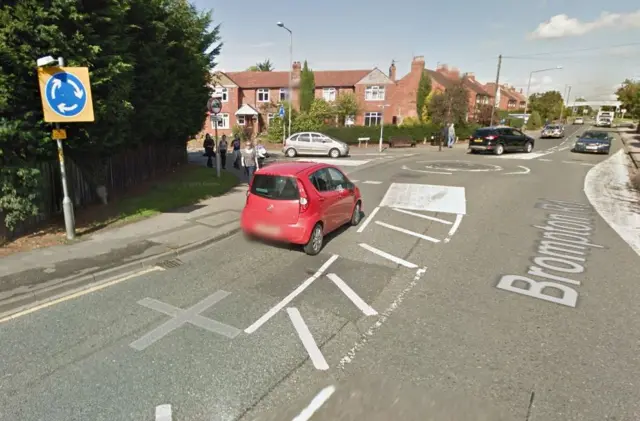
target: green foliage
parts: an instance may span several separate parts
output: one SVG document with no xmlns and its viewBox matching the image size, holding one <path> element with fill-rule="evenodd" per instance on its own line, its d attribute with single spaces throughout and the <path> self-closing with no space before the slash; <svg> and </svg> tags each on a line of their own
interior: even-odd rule
<svg viewBox="0 0 640 421">
<path fill-rule="evenodd" d="M 246 70 L 248 71 L 269 72 L 274 70 L 274 66 L 272 62 L 271 63 L 269 59 L 264 60 L 266 61 L 256 63 L 256 65 L 251 66 Z"/>
<path fill-rule="evenodd" d="M 0 168 L 0 209 L 5 215 L 4 222 L 6 227 L 13 231 L 17 227 L 18 223 L 38 214 L 38 206 L 40 179 L 40 171 L 34 168 L 14 167 L 3 167 Z"/>
<path fill-rule="evenodd" d="M 380 126 L 354 126 L 350 127 L 326 127 L 319 130 L 319 131 L 344 142 L 351 144 L 358 144 L 358 138 L 365 137 L 369 137 L 371 142 L 377 142 L 380 137 Z M 422 141 L 426 138 L 428 142 L 432 136 L 438 136 L 441 131 L 441 127 L 435 124 L 421 124 L 423 125 L 407 126 L 384 125 L 384 141 L 386 142 L 392 136 L 408 135 L 418 142 Z M 456 135 L 461 139 L 469 137 L 478 126 L 473 124 L 469 125 L 464 125 L 456 126 Z"/>
<path fill-rule="evenodd" d="M 337 114 L 339 124 L 344 126 L 345 121 L 348 116 L 354 116 L 360 113 L 360 104 L 354 92 L 344 92 L 339 94 L 334 103 L 334 109 L 336 116 Z"/>
<path fill-rule="evenodd" d="M 627 111 L 625 115 L 631 118 L 640 120 L 640 81 L 635 81 L 628 79 L 622 83 L 620 88 L 616 92 L 618 100 L 622 102 L 622 108 L 626 109 Z"/>
<path fill-rule="evenodd" d="M 524 119 L 518 118 L 508 118 L 506 124 L 511 127 L 519 129 L 523 128 L 524 124 Z"/>
<path fill-rule="evenodd" d="M 537 93 L 530 96 L 528 110 L 531 111 L 537 111 L 543 119 L 554 120 L 559 118 L 561 110 L 563 106 L 563 99 L 561 93 L 557 91 L 549 91 L 542 93 Z"/>
<path fill-rule="evenodd" d="M 300 111 L 303 112 L 309 111 L 315 97 L 315 80 L 313 71 L 309 68 L 306 59 L 303 66 L 301 71 L 300 80 L 300 87 L 299 91 L 300 99 Z"/>
<path fill-rule="evenodd" d="M 426 70 L 423 70 L 421 76 L 416 94 L 416 110 L 417 114 L 422 122 L 427 122 L 422 116 L 428 116 L 428 106 L 432 87 L 431 84 L 431 79 L 428 74 Z"/>
<path fill-rule="evenodd" d="M 419 118 L 415 117 L 405 117 L 402 121 L 400 125 L 400 126 L 407 127 L 417 126 L 422 124 Z"/>
<path fill-rule="evenodd" d="M 431 121 L 431 116 L 429 110 L 429 106 L 431 103 L 432 99 L 434 95 L 434 91 L 430 91 L 430 92 L 427 96 L 426 100 L 423 105 L 421 109 L 421 111 L 419 115 L 419 118 L 422 123 L 430 123 Z"/>
<path fill-rule="evenodd" d="M 452 122 L 457 126 L 461 126 L 465 124 L 468 111 L 468 94 L 461 82 L 457 82 L 446 90 L 444 93 L 438 93 L 434 94 L 429 105 L 429 110 L 431 114 L 431 121 L 438 125 L 442 125 L 448 122 Z"/>
<path fill-rule="evenodd" d="M 528 130 L 536 130 L 541 128 L 542 126 L 542 119 L 540 115 L 537 111 L 533 111 L 530 115 L 527 121 L 526 128 Z"/>
<path fill-rule="evenodd" d="M 11 198 L 3 197 L 2 209 L 16 215 L 17 220 L 33 213 L 37 195 L 37 181 L 25 181 L 38 174 L 21 169 L 29 162 L 49 160 L 55 157 L 55 147 L 49 136 L 51 126 L 43 122 L 35 64 L 36 58 L 48 55 L 65 57 L 67 66 L 88 66 L 90 71 L 95 117 L 95 123 L 72 123 L 66 127 L 69 138 L 65 141 L 65 152 L 88 173 L 89 179 L 100 178 L 94 172 L 100 172 L 96 157 L 101 159 L 141 144 L 157 144 L 160 149 L 183 143 L 201 130 L 205 117 L 205 105 L 210 94 L 207 84 L 220 49 L 218 27 L 211 27 L 211 14 L 198 12 L 190 3 L 182 0 L 109 0 L 80 2 L 64 0 L 21 0 L 2 3 L 0 7 L 0 136 L 0 165 L 3 169 L 0 184 Z M 23 211 L 11 211 L 17 204 L 23 207 Z M 25 182 L 18 188 L 12 183 Z"/>
<path fill-rule="evenodd" d="M 242 126 L 238 125 L 234 125 L 232 128 L 232 134 L 233 138 L 237 137 L 243 142 L 247 140 L 251 139 L 252 133 L 252 131 L 250 127 Z"/>
</svg>

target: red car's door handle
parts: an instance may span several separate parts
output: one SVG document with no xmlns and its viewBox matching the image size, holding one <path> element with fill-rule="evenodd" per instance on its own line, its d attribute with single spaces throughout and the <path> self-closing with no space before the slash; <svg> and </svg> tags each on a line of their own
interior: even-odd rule
<svg viewBox="0 0 640 421">
<path fill-rule="evenodd" d="M 318 196 L 318 200 L 322 202 L 325 201 L 325 197 L 322 196 Z"/>
</svg>

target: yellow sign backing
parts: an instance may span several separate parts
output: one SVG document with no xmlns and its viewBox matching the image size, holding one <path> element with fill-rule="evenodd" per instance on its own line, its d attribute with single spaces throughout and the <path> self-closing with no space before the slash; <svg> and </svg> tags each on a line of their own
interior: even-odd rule
<svg viewBox="0 0 640 421">
<path fill-rule="evenodd" d="M 55 123 L 76 122 L 95 122 L 88 68 L 84 67 L 40 67 L 38 71 L 38 76 L 42 103 L 45 122 Z"/>
</svg>

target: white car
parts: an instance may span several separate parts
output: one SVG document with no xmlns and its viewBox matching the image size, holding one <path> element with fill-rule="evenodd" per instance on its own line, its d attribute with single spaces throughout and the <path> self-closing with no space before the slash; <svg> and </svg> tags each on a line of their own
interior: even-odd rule
<svg viewBox="0 0 640 421">
<path fill-rule="evenodd" d="M 576 117 L 574 121 L 574 125 L 584 125 L 584 118 L 580 117 Z"/>
<path fill-rule="evenodd" d="M 564 127 L 561 125 L 553 124 L 555 125 L 549 125 L 543 128 L 541 135 L 541 138 L 563 138 L 564 136 Z"/>
<path fill-rule="evenodd" d="M 313 132 L 300 132 L 292 135 L 284 141 L 283 153 L 290 158 L 300 155 L 327 155 L 333 158 L 339 158 L 349 155 L 349 147 L 346 143 L 330 137 L 321 133 Z"/>
</svg>

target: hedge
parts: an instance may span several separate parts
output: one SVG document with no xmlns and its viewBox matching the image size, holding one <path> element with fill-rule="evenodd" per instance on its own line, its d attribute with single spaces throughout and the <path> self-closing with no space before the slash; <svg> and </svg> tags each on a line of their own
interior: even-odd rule
<svg viewBox="0 0 640 421">
<path fill-rule="evenodd" d="M 358 144 L 358 138 L 368 137 L 372 141 L 378 141 L 380 138 L 380 126 L 353 126 L 349 127 L 327 127 L 320 130 L 320 132 L 349 144 Z M 441 132 L 442 128 L 433 124 L 428 124 L 424 125 L 406 126 L 384 125 L 383 141 L 387 142 L 391 136 L 411 136 L 412 139 L 419 142 L 426 138 L 428 141 L 432 136 L 436 136 Z M 459 126 L 455 128 L 457 137 L 463 139 L 470 137 L 473 132 L 479 126 L 471 124 L 464 126 Z"/>
</svg>

